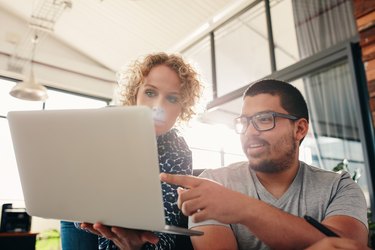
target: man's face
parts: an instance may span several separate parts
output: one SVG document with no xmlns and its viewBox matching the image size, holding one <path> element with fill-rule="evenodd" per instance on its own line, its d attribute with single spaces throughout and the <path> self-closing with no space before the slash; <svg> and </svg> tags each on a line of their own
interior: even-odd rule
<svg viewBox="0 0 375 250">
<path fill-rule="evenodd" d="M 241 141 L 243 150 L 249 160 L 250 167 L 256 171 L 271 173 L 279 172 L 286 169 L 290 168 L 292 163 L 298 158 L 298 145 L 299 143 L 295 133 L 296 133 L 295 123 L 288 119 L 280 117 L 275 117 L 275 126 L 273 129 L 266 131 L 257 131 L 251 123 L 249 125 L 245 133 L 241 135 Z M 241 115 L 252 116 L 257 113 L 271 111 L 285 114 L 289 113 L 281 107 L 280 97 L 267 94 L 260 94 L 252 97 L 248 96 L 244 98 L 243 106 Z"/>
</svg>

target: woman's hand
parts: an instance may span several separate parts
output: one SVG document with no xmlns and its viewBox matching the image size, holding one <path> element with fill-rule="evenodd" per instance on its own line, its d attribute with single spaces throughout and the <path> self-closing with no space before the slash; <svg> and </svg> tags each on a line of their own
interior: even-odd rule
<svg viewBox="0 0 375 250">
<path fill-rule="evenodd" d="M 147 231 L 142 231 L 138 230 L 128 229 L 117 227 L 112 227 L 106 226 L 100 223 L 91 224 L 89 223 L 81 223 L 81 228 L 88 231 L 92 233 L 106 238 L 112 241 L 116 246 L 122 250 L 136 250 L 140 249 L 144 244 L 148 242 L 156 245 L 159 239 L 154 233 Z"/>
</svg>

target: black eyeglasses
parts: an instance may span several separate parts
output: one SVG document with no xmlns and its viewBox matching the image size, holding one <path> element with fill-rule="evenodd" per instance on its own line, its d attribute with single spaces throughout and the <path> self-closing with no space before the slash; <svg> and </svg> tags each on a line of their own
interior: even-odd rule
<svg viewBox="0 0 375 250">
<path fill-rule="evenodd" d="M 254 127 L 257 131 L 267 131 L 273 129 L 275 126 L 275 117 L 280 117 L 292 120 L 294 121 L 300 119 L 295 116 L 287 114 L 284 114 L 276 112 L 265 112 L 261 113 L 258 113 L 252 116 L 241 116 L 237 118 L 234 120 L 235 130 L 237 133 L 241 134 L 245 133 L 250 123 L 251 122 Z"/>
</svg>

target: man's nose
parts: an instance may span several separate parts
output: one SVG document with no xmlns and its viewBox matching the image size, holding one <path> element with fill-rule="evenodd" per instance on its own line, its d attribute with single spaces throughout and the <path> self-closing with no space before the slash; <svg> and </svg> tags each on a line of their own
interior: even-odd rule
<svg viewBox="0 0 375 250">
<path fill-rule="evenodd" d="M 255 135 L 253 134 L 259 135 L 260 133 L 261 132 L 257 130 L 254 126 L 254 125 L 252 121 L 250 121 L 246 129 L 244 134 L 247 136 L 248 135 Z"/>
</svg>

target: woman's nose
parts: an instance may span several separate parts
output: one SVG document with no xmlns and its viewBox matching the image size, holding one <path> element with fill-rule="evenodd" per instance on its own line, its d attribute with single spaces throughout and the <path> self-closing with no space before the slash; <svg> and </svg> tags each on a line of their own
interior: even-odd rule
<svg viewBox="0 0 375 250">
<path fill-rule="evenodd" d="M 154 107 L 156 106 L 152 107 L 152 111 L 153 119 L 156 120 L 161 121 L 165 121 L 166 119 L 166 113 L 165 111 L 162 107 L 158 106 Z"/>
</svg>

